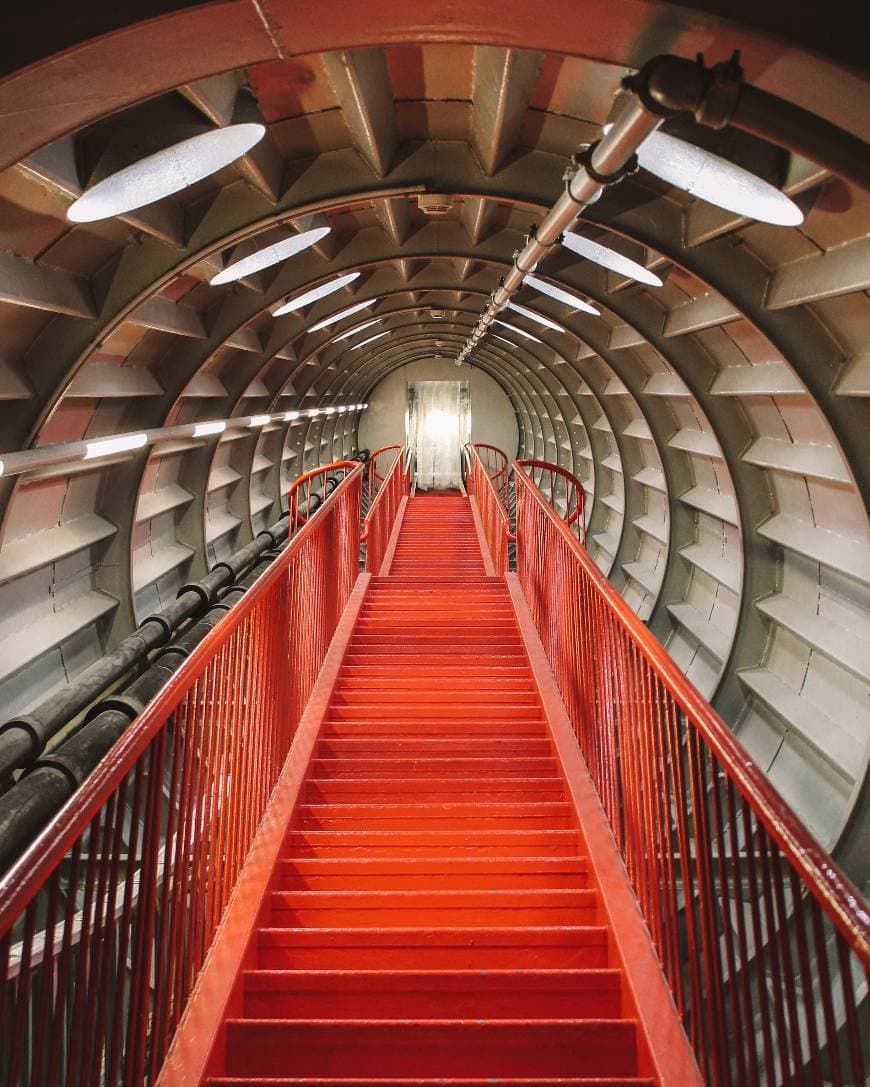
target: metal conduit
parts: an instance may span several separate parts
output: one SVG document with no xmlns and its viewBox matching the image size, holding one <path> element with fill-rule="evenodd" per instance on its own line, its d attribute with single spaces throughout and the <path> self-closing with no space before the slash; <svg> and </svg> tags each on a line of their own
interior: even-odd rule
<svg viewBox="0 0 870 1087">
<path fill-rule="evenodd" d="M 582 154 L 577 167 L 566 172 L 566 188 L 514 260 L 513 266 L 501 282 L 455 361 L 460 366 L 484 337 L 495 319 L 565 230 L 582 214 L 584 207 L 598 200 L 604 190 L 634 170 L 634 155 L 642 142 L 668 118 L 680 113 L 693 113 L 697 123 L 716 129 L 731 125 L 807 158 L 863 188 L 870 189 L 870 161 L 867 144 L 837 126 L 782 99 L 744 83 L 738 52 L 728 61 L 706 68 L 701 57 L 695 61 L 665 54 L 652 59 L 622 84 L 632 97 L 611 128 Z"/>
<path fill-rule="evenodd" d="M 500 284 L 456 360 L 456 365 L 461 365 L 488 331 L 493 322 L 522 284 L 526 274 L 533 272 L 539 262 L 588 205 L 595 202 L 607 186 L 618 181 L 633 169 L 634 153 L 646 137 L 662 124 L 664 117 L 653 113 L 643 105 L 639 98 L 634 98 L 628 104 L 612 128 L 586 153 L 587 162 L 566 175 L 566 189 L 530 237 L 524 249 L 515 257 L 513 266 Z"/>
</svg>

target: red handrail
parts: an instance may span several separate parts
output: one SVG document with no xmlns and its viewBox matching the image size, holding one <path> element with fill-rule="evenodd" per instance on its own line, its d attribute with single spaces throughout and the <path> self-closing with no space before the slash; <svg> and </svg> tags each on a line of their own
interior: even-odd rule
<svg viewBox="0 0 870 1087">
<path fill-rule="evenodd" d="M 368 466 L 364 489 L 364 509 L 366 513 L 374 500 L 390 468 L 387 468 L 382 473 L 379 469 L 379 460 L 389 454 L 394 454 L 393 459 L 390 463 L 390 467 L 401 454 L 400 453 L 405 447 L 399 444 L 390 444 L 375 450 L 368 458 Z"/>
<path fill-rule="evenodd" d="M 381 569 L 387 549 L 389 540 L 402 498 L 410 492 L 410 472 L 406 456 L 406 447 L 398 446 L 400 451 L 396 456 L 369 508 L 364 522 L 362 539 L 366 546 L 365 569 L 372 574 L 378 574 Z"/>
<path fill-rule="evenodd" d="M 384 455 L 391 452 L 395 453 L 394 460 L 390 466 L 405 448 L 402 444 L 391 444 L 380 448 L 371 453 L 368 460 L 369 476 L 374 483 L 372 494 L 376 493 L 378 487 L 384 480 L 389 469 L 382 473 L 378 471 L 378 460 Z"/>
<path fill-rule="evenodd" d="M 76 1083 L 80 1087 L 135 1087 L 154 1082 L 290 748 L 292 737 L 358 573 L 360 498 L 363 466 L 357 465 L 227 616 L 216 625 L 0 883 L 0 1082 L 20 1087 Z"/>
<path fill-rule="evenodd" d="M 862 896 L 808 832 L 723 721 L 703 699 L 599 570 L 526 473 L 516 470 L 517 573 L 582 750 L 597 787 L 706 1082 L 717 1084 L 864 1083 L 861 1018 L 867 1015 L 866 974 L 870 961 L 870 917 Z"/>
<path fill-rule="evenodd" d="M 506 454 L 499 447 L 486 443 L 477 442 L 473 444 L 473 448 L 478 454 L 494 486 L 505 509 L 509 509 L 510 501 L 510 462 Z"/>
<path fill-rule="evenodd" d="M 548 495 L 551 505 L 555 510 L 557 479 L 565 480 L 565 512 L 562 518 L 567 527 L 577 523 L 581 543 L 586 546 L 585 502 L 586 498 L 585 489 L 579 479 L 566 469 L 554 463 L 536 459 L 524 459 L 515 461 L 515 466 L 531 470 L 530 474 L 537 487 Z M 542 479 L 548 477 L 547 488 L 542 488 Z"/>
<path fill-rule="evenodd" d="M 316 467 L 301 475 L 293 482 L 288 492 L 289 536 L 292 537 L 322 505 L 334 488 L 335 477 L 340 474 L 342 478 L 360 466 L 358 461 L 340 460 Z"/>
<path fill-rule="evenodd" d="M 508 569 L 508 545 L 511 538 L 509 516 L 495 482 L 481 456 L 476 443 L 472 448 L 471 490 L 479 512 L 485 538 L 496 575 L 501 577 Z"/>
</svg>

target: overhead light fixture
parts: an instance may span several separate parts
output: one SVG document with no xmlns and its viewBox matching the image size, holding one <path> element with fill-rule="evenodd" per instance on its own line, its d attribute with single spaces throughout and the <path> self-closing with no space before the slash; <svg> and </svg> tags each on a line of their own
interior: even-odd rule
<svg viewBox="0 0 870 1087">
<path fill-rule="evenodd" d="M 540 344 L 543 343 L 540 339 L 522 329 L 509 324 L 509 323 L 496 318 L 494 322 L 507 328 L 511 331 L 527 339 Z"/>
<path fill-rule="evenodd" d="M 642 265 L 624 256 L 616 251 L 573 233 L 566 232 L 562 237 L 561 242 L 564 247 L 580 256 L 619 274 L 651 286 L 662 286 L 663 280 Z M 527 282 L 534 277 L 526 277 Z"/>
<path fill-rule="evenodd" d="M 351 345 L 350 349 L 355 350 L 363 347 L 390 334 L 388 330 L 377 334 L 366 339 L 357 344 Z"/>
<path fill-rule="evenodd" d="M 210 285 L 214 286 L 221 285 L 239 280 L 285 260 L 315 245 L 330 232 L 331 228 L 323 227 L 307 231 L 278 243 L 263 248 L 246 257 L 227 266 L 210 279 Z"/>
<path fill-rule="evenodd" d="M 560 325 L 541 315 L 523 306 L 512 301 L 508 301 L 507 306 L 511 309 L 525 317 L 543 326 L 564 334 L 565 329 Z"/>
<path fill-rule="evenodd" d="M 667 183 L 709 203 L 744 217 L 775 225 L 796 226 L 803 222 L 803 213 L 789 197 L 767 181 L 723 158 L 678 138 L 656 131 L 647 137 L 637 150 L 638 163 L 641 167 Z"/>
<path fill-rule="evenodd" d="M 273 312 L 273 316 L 277 317 L 305 307 L 341 289 L 357 279 L 362 273 L 357 271 L 340 276 L 306 292 L 289 301 Z"/>
<path fill-rule="evenodd" d="M 323 409 L 325 415 L 330 415 L 334 414 L 336 409 L 333 407 L 327 407 Z"/>
<path fill-rule="evenodd" d="M 124 214 L 153 203 L 186 188 L 226 167 L 257 144 L 266 133 L 265 125 L 251 123 L 243 123 L 213 130 L 187 139 L 153 154 L 105 178 L 82 194 L 67 210 L 67 220 L 78 223 L 98 221 Z"/>
<path fill-rule="evenodd" d="M 308 417 L 311 418 L 317 417 L 320 413 L 319 409 L 316 408 L 308 410 Z"/>
<path fill-rule="evenodd" d="M 591 314 L 595 316 L 600 316 L 600 310 L 576 296 L 560 288 L 553 286 L 547 282 L 533 275 L 529 274 L 524 277 L 524 283 L 545 294 L 569 306 L 573 309 Z"/>
<path fill-rule="evenodd" d="M 370 306 L 377 301 L 377 297 L 356 304 L 334 314 L 312 326 L 308 331 L 315 332 L 339 322 L 345 318 L 357 313 Z"/>
<path fill-rule="evenodd" d="M 226 421 L 210 421 L 196 424 L 194 428 L 193 437 L 202 437 L 222 433 L 226 428 Z"/>
<path fill-rule="evenodd" d="M 146 433 L 134 433 L 87 443 L 83 459 L 88 460 L 138 449 L 146 445 L 148 438 Z"/>
<path fill-rule="evenodd" d="M 295 410 L 291 410 L 286 412 L 285 411 L 283 418 L 285 422 L 290 422 L 295 420 L 300 417 L 300 412 Z"/>
<path fill-rule="evenodd" d="M 256 415 L 251 417 L 248 426 L 251 428 L 260 428 L 268 424 L 271 420 L 271 415 L 264 414 L 262 415 Z"/>
<path fill-rule="evenodd" d="M 350 330 L 335 337 L 335 341 L 338 342 L 353 336 L 367 328 L 382 322 L 384 318 L 375 318 L 356 326 Z"/>
</svg>

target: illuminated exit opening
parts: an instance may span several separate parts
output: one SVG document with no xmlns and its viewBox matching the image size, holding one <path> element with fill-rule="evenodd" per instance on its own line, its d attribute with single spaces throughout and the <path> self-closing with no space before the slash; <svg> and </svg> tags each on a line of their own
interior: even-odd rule
<svg viewBox="0 0 870 1087">
<path fill-rule="evenodd" d="M 457 381 L 417 381 L 408 383 L 406 420 L 407 442 L 413 454 L 417 489 L 422 490 L 448 490 L 461 488 L 461 449 L 469 440 L 471 428 L 471 417 L 469 383 Z"/>
</svg>

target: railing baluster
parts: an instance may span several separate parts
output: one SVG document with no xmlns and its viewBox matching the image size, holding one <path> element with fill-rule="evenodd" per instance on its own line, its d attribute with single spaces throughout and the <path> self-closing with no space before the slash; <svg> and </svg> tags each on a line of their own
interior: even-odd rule
<svg viewBox="0 0 870 1087">
<path fill-rule="evenodd" d="M 36 842 L 0 882 L 0 1081 L 7 1087 L 139 1087 L 155 1081 L 290 747 L 295 728 L 359 570 L 361 465 L 349 465 L 344 480 L 308 518 L 279 557 L 227 616 L 205 637 Z M 392 517 L 397 503 L 382 507 Z"/>
<path fill-rule="evenodd" d="M 594 564 L 563 521 L 560 470 L 538 461 L 514 464 L 517 574 L 577 737 L 707 1082 L 772 1087 L 790 1083 L 843 1082 L 843 1062 L 851 1066 L 851 1083 L 863 1084 L 862 1028 L 866 1035 L 870 1000 L 858 981 L 870 962 L 870 921 L 861 896 L 802 827 L 720 718 L 700 696 Z M 836 978 L 832 978 L 830 939 L 836 940 Z M 684 904 L 684 931 L 680 932 L 679 900 Z"/>
</svg>

